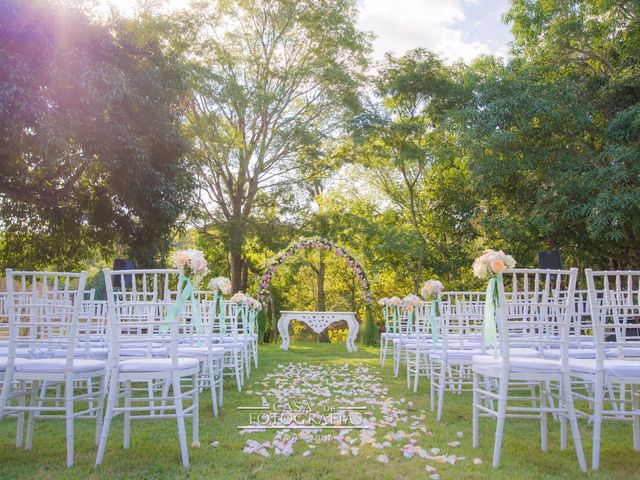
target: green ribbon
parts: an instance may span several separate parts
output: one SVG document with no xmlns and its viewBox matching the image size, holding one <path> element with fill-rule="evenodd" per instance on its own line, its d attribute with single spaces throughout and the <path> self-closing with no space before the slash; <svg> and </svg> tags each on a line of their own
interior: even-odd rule
<svg viewBox="0 0 640 480">
<path fill-rule="evenodd" d="M 394 334 L 400 333 L 399 332 L 398 323 L 398 321 L 400 314 L 400 306 L 396 306 L 394 314 L 392 319 L 393 319 L 392 329 Z"/>
<path fill-rule="evenodd" d="M 225 314 L 225 310 L 223 307 L 223 297 L 219 293 L 217 289 L 214 293 L 214 309 L 215 307 L 214 316 L 219 315 L 220 327 L 220 334 L 221 336 L 226 333 Z"/>
<path fill-rule="evenodd" d="M 191 307 L 191 313 L 192 321 L 196 328 L 196 332 L 200 333 L 201 325 L 201 318 L 198 304 L 194 295 L 194 289 L 190 277 L 183 274 L 179 275 L 178 291 L 180 291 L 176 303 L 171 306 L 165 319 L 161 326 L 161 332 L 164 334 L 168 333 L 170 325 L 178 318 L 187 302 L 190 301 Z"/>
<path fill-rule="evenodd" d="M 255 324 L 257 313 L 257 311 L 253 309 L 250 310 L 249 311 L 249 332 L 252 336 L 253 335 L 255 330 Z"/>
<path fill-rule="evenodd" d="M 484 342 L 485 346 L 492 346 L 494 350 L 494 353 L 497 357 L 497 332 L 495 316 L 496 316 L 496 310 L 499 305 L 498 288 L 498 283 L 503 281 L 501 273 L 489 279 L 486 292 L 484 316 Z"/>
<path fill-rule="evenodd" d="M 391 331 L 391 327 L 389 321 L 389 316 L 388 307 L 386 304 L 383 308 L 383 315 L 385 326 L 385 331 L 389 333 L 393 333 Z"/>
<path fill-rule="evenodd" d="M 441 308 L 440 299 L 436 297 L 431 301 L 431 305 L 429 317 L 429 322 L 431 330 L 432 341 L 434 347 L 437 343 L 438 339 L 437 335 L 436 314 L 436 306 Z"/>
<path fill-rule="evenodd" d="M 407 327 L 408 334 L 412 334 L 411 333 L 413 326 L 413 319 L 414 315 L 413 314 L 413 310 L 407 310 Z"/>
</svg>

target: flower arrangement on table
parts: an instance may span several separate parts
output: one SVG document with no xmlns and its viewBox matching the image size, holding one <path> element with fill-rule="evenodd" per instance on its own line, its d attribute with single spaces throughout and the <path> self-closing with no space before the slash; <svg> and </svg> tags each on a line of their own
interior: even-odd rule
<svg viewBox="0 0 640 480">
<path fill-rule="evenodd" d="M 515 268 L 516 262 L 512 256 L 506 254 L 502 251 L 497 251 L 490 249 L 484 251 L 482 255 L 476 258 L 473 264 L 473 274 L 478 278 L 488 280 L 485 303 L 484 330 L 484 339 L 485 345 L 493 346 L 497 355 L 497 333 L 495 316 L 497 307 L 499 306 L 499 284 L 502 284 L 503 278 L 502 274 L 505 270 Z"/>
<path fill-rule="evenodd" d="M 422 296 L 426 301 L 430 302 L 429 317 L 428 319 L 431 331 L 432 341 L 434 345 L 437 343 L 437 327 L 436 320 L 437 310 L 441 306 L 440 295 L 444 289 L 444 285 L 439 281 L 434 279 L 430 279 L 423 284 L 421 291 Z"/>
<path fill-rule="evenodd" d="M 174 305 L 171 306 L 161 328 L 163 333 L 167 333 L 169 327 L 179 316 L 187 302 L 190 302 L 191 308 L 191 318 L 198 331 L 201 325 L 201 317 L 199 307 L 194 295 L 194 290 L 199 284 L 208 272 L 208 265 L 203 252 L 192 249 L 175 252 L 172 259 L 173 266 L 179 270 L 178 287 L 178 296 Z"/>
</svg>

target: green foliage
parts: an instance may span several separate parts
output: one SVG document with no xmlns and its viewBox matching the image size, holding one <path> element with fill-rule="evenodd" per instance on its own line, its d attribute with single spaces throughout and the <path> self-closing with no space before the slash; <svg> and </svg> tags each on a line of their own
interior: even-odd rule
<svg viewBox="0 0 640 480">
<path fill-rule="evenodd" d="M 171 230 L 187 208 L 193 185 L 186 166 L 186 143 L 180 132 L 182 100 L 186 90 L 183 71 L 174 60 L 163 55 L 157 40 L 145 37 L 136 20 L 113 18 L 108 25 L 95 21 L 80 9 L 60 2 L 6 0 L 0 6 L 0 100 L 0 222 L 6 226 L 0 264 L 22 268 L 48 267 L 72 268 L 98 248 L 107 253 L 116 245 L 125 245 L 128 255 L 136 259 L 141 266 L 157 266 L 169 245 Z"/>
</svg>

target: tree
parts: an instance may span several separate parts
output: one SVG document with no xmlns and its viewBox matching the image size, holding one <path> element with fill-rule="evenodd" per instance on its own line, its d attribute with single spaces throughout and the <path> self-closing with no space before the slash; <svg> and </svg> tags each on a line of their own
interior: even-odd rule
<svg viewBox="0 0 640 480">
<path fill-rule="evenodd" d="M 146 37 L 136 21 L 114 18 L 105 24 L 91 18 L 81 9 L 62 2 L 4 0 L 0 5 L 0 198 L 0 221 L 5 226 L 2 264 L 33 269 L 38 266 L 58 265 L 71 268 L 96 247 L 109 251 L 116 245 L 124 245 L 128 256 L 135 258 L 139 265 L 152 266 L 162 262 L 170 241 L 173 228 L 189 207 L 192 185 L 186 159 L 187 143 L 180 132 L 181 109 L 188 88 L 180 64 L 163 54 L 157 40 Z"/>
<path fill-rule="evenodd" d="M 199 193 L 199 215 L 197 224 L 204 233 L 215 223 L 223 230 L 223 239 L 230 255 L 231 277 L 234 290 L 241 289 L 245 257 L 243 251 L 252 214 L 259 192 L 271 192 L 292 182 L 292 172 L 305 172 L 305 165 L 318 156 L 313 153 L 339 129 L 341 116 L 347 108 L 356 106 L 356 94 L 366 62 L 364 55 L 368 47 L 368 37 L 355 27 L 356 8 L 354 0 L 325 1 L 265 0 L 243 0 L 235 2 L 199 2 L 193 13 L 184 13 L 182 34 L 191 40 L 190 55 L 196 58 L 200 66 L 196 90 L 188 115 L 188 131 L 194 141 Z"/>
<path fill-rule="evenodd" d="M 515 245 L 521 258 L 533 261 L 536 249 L 559 247 L 579 264 L 602 268 L 635 268 L 640 260 L 640 226 L 637 221 L 640 210 L 640 30 L 637 2 L 616 1 L 547 2 L 516 0 L 508 14 L 516 39 L 516 57 L 506 65 L 487 59 L 480 60 L 471 68 L 477 101 L 461 133 L 471 153 L 471 168 L 484 201 L 485 211 L 477 223 L 489 238 L 501 237 L 506 244 Z"/>
<path fill-rule="evenodd" d="M 438 56 L 424 49 L 416 49 L 399 58 L 389 55 L 374 80 L 376 95 L 369 110 L 354 121 L 354 134 L 358 156 L 371 172 L 371 178 L 385 194 L 387 199 L 400 211 L 413 230 L 414 238 L 406 247 L 414 258 L 413 290 L 418 291 L 425 267 L 454 275 L 456 260 L 439 261 L 438 256 L 454 257 L 462 253 L 463 263 L 467 260 L 462 247 L 474 236 L 469 221 L 474 211 L 473 195 L 461 195 L 459 189 L 465 190 L 464 181 L 467 171 L 464 160 L 456 151 L 456 132 L 449 126 L 451 113 L 465 104 L 464 90 L 455 81 L 455 69 L 446 66 Z M 453 196 L 448 191 L 453 187 Z"/>
</svg>

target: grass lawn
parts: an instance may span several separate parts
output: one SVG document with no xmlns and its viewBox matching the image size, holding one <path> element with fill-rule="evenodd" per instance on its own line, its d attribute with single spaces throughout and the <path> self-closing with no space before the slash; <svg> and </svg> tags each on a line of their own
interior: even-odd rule
<svg viewBox="0 0 640 480">
<path fill-rule="evenodd" d="M 262 442 L 273 439 L 274 431 L 241 436 L 236 428 L 247 423 L 249 414 L 235 407 L 256 405 L 261 398 L 245 393 L 259 387 L 253 386 L 280 364 L 303 362 L 340 364 L 354 362 L 369 364 L 377 372 L 378 349 L 361 347 L 353 354 L 348 354 L 343 344 L 293 343 L 289 351 L 281 351 L 277 345 L 260 346 L 260 368 L 253 371 L 244 392 L 237 393 L 229 380 L 225 390 L 225 404 L 219 418 L 213 418 L 208 393 L 201 395 L 201 449 L 190 449 L 191 468 L 181 468 L 176 426 L 174 420 L 157 420 L 133 423 L 131 448 L 125 452 L 122 447 L 122 416 L 114 420 L 103 466 L 94 467 L 96 449 L 93 444 L 94 424 L 90 421 L 76 421 L 76 465 L 67 471 L 66 465 L 64 421 L 37 422 L 31 451 L 19 450 L 14 447 L 15 420 L 0 421 L 0 478 L 109 478 L 191 478 L 336 479 L 347 480 L 381 478 L 429 478 L 424 466 L 428 464 L 436 466 L 441 478 L 543 479 L 592 478 L 612 479 L 623 478 L 640 478 L 640 453 L 633 451 L 631 424 L 604 423 L 600 473 L 580 474 L 571 441 L 564 452 L 559 451 L 559 425 L 550 420 L 549 452 L 544 453 L 539 450 L 539 422 L 507 420 L 501 468 L 494 471 L 490 465 L 495 423 L 492 419 L 481 419 L 481 448 L 471 449 L 471 393 L 447 396 L 442 424 L 437 424 L 428 407 L 428 383 L 423 379 L 418 395 L 406 390 L 404 375 L 394 379 L 390 363 L 380 372 L 391 397 L 413 402 L 417 410 L 427 409 L 426 426 L 433 436 L 421 436 L 418 445 L 428 450 L 434 447 L 467 458 L 452 465 L 438 465 L 421 458 L 405 459 L 397 447 L 378 450 L 368 446 L 362 448 L 358 456 L 340 456 L 335 444 L 318 445 L 310 457 L 303 457 L 304 446 L 296 445 L 292 457 L 258 455 L 242 453 L 248 437 Z M 580 424 L 586 457 L 590 463 L 591 428 L 583 419 Z M 389 456 L 389 464 L 379 463 L 376 459 L 381 452 Z M 459 440 L 461 445 L 452 450 L 446 443 Z M 483 464 L 474 466 L 472 458 L 482 458 Z M 211 441 L 220 441 L 217 449 L 209 445 Z M 458 431 L 464 432 L 461 440 L 455 436 Z M 190 436 L 190 421 L 186 426 Z"/>
</svg>

